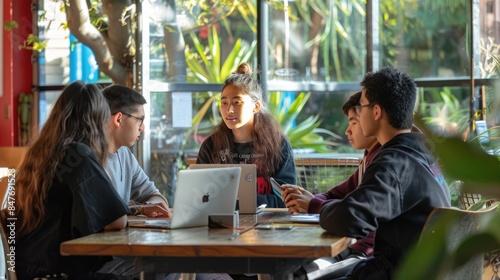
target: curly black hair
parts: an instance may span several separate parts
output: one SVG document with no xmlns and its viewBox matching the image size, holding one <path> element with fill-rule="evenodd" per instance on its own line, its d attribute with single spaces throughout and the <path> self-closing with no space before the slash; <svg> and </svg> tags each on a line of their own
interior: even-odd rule
<svg viewBox="0 0 500 280">
<path fill-rule="evenodd" d="M 386 67 L 374 72 L 367 73 L 361 83 L 361 85 L 365 90 L 365 96 L 368 101 L 379 105 L 387 114 L 390 124 L 397 129 L 408 129 L 412 127 L 413 123 L 413 111 L 415 106 L 417 90 L 415 82 L 410 78 L 408 74 L 404 73 L 393 67 Z"/>
</svg>

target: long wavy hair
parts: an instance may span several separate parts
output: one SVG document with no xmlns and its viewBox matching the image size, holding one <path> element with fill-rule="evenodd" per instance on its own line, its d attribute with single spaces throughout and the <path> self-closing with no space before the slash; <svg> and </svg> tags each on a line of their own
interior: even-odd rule
<svg viewBox="0 0 500 280">
<path fill-rule="evenodd" d="M 39 226 L 45 215 L 46 196 L 53 182 L 56 178 L 56 169 L 58 165 L 64 158 L 68 145 L 73 142 L 80 142 L 86 144 L 92 149 L 100 163 L 104 166 L 107 155 L 107 137 L 106 126 L 110 116 L 110 110 L 106 100 L 96 85 L 76 81 L 67 86 L 62 92 L 55 104 L 37 139 L 31 145 L 16 175 L 16 191 L 15 195 L 16 207 L 16 213 L 18 224 L 18 232 L 21 236 L 30 232 Z"/>
<path fill-rule="evenodd" d="M 254 164 L 257 166 L 258 173 L 268 178 L 274 174 L 279 167 L 283 157 L 281 153 L 281 146 L 285 137 L 280 125 L 270 113 L 264 105 L 261 86 L 252 77 L 252 69 L 248 63 L 244 62 L 238 66 L 237 70 L 226 79 L 222 88 L 222 92 L 227 86 L 232 85 L 237 87 L 246 94 L 250 96 L 253 102 L 261 102 L 260 111 L 254 115 L 254 124 L 252 132 L 253 146 L 253 153 L 264 156 L 255 158 Z M 211 136 L 214 144 L 214 151 L 232 150 L 234 141 L 234 137 L 232 132 L 222 120 L 215 128 L 214 132 Z M 222 163 L 221 158 L 218 153 L 212 153 L 212 159 L 213 163 Z M 232 163 L 232 158 L 229 156 L 229 163 Z"/>
</svg>

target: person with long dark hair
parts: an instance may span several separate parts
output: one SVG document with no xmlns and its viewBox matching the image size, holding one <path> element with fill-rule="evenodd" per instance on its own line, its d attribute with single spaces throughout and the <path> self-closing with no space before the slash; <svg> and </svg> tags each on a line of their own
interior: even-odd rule
<svg viewBox="0 0 500 280">
<path fill-rule="evenodd" d="M 60 244 L 64 241 L 107 230 L 120 230 L 126 228 L 128 209 L 116 192 L 104 168 L 107 156 L 107 137 L 106 128 L 110 113 L 108 103 L 97 86 L 76 81 L 65 88 L 55 104 L 37 139 L 32 143 L 16 175 L 15 188 L 15 209 L 2 212 L 4 224 L 7 218 L 15 218 L 15 234 L 16 271 L 18 279 L 32 279 L 45 276 L 73 279 L 89 279 L 92 272 L 98 269 L 110 259 L 106 257 L 65 257 L 60 254 Z"/>
<path fill-rule="evenodd" d="M 258 205 L 265 204 L 269 207 L 285 207 L 283 200 L 273 193 L 270 181 L 271 176 L 281 184 L 296 184 L 295 164 L 291 147 L 278 123 L 265 107 L 261 88 L 257 81 L 252 78 L 252 70 L 249 64 L 245 62 L 238 66 L 237 70 L 226 79 L 222 88 L 220 108 L 222 120 L 215 128 L 214 132 L 203 143 L 198 154 L 197 163 L 221 163 L 225 164 L 252 163 L 257 166 L 257 199 Z"/>
</svg>

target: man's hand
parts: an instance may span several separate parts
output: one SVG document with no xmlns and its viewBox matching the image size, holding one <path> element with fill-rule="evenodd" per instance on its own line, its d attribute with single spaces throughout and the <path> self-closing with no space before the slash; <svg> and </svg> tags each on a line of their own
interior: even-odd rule
<svg viewBox="0 0 500 280">
<path fill-rule="evenodd" d="M 286 198 L 291 194 L 301 194 L 306 191 L 305 189 L 299 186 L 295 185 L 287 184 L 283 184 L 282 186 L 281 184 L 282 192 L 282 196 L 285 201 L 286 201 Z"/>
<path fill-rule="evenodd" d="M 162 207 L 158 208 L 155 208 L 144 210 L 144 215 L 155 218 L 157 217 L 166 218 L 171 218 L 172 214 L 163 196 L 157 195 L 153 195 L 155 196 L 150 196 L 145 202 L 146 205 L 158 205 Z M 147 213 L 151 213 L 152 214 L 147 214 Z"/>
<path fill-rule="evenodd" d="M 309 204 L 314 196 L 310 192 L 299 186 L 286 184 L 282 185 L 283 189 L 284 189 L 282 193 L 285 203 L 290 212 L 299 213 L 308 213 Z"/>
<path fill-rule="evenodd" d="M 146 215 L 147 217 L 156 218 L 169 218 L 173 217 L 171 212 L 165 203 L 163 201 L 161 202 L 157 202 L 153 203 L 149 202 L 146 202 L 146 204 L 141 205 L 142 209 L 142 214 Z"/>
</svg>

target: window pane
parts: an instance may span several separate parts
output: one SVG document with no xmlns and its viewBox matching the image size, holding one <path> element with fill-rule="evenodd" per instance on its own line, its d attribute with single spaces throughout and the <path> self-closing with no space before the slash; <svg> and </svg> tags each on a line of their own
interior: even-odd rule
<svg viewBox="0 0 500 280">
<path fill-rule="evenodd" d="M 151 177 L 172 206 L 177 170 L 184 167 L 179 156 L 197 152 L 202 142 L 211 132 L 214 125 L 220 120 L 216 97 L 220 92 L 220 85 L 241 62 L 250 62 L 256 70 L 256 1 L 252 0 L 217 3 L 213 5 L 199 5 L 191 1 L 175 1 L 158 0 L 154 1 L 143 1 L 143 12 L 149 26 L 146 56 L 150 61 L 145 61 L 147 75 L 144 82 L 144 94 L 150 96 L 149 105 L 151 109 L 150 136 L 146 141 L 150 141 L 151 161 Z M 193 124 L 193 119 L 199 116 L 201 121 L 197 124 Z M 212 84 L 204 87 L 200 93 L 200 84 Z M 184 122 L 180 121 L 184 117 Z"/>
<path fill-rule="evenodd" d="M 335 92 L 329 91 L 324 92 L 300 92 L 292 96 L 296 98 L 303 94 L 311 94 L 307 102 L 301 110 L 292 124 L 288 137 L 294 139 L 292 130 L 298 126 L 302 126 L 312 117 L 317 117 L 317 121 L 319 125 L 320 132 L 313 132 L 322 137 L 324 141 L 329 142 L 324 146 L 332 152 L 339 153 L 343 152 L 350 153 L 360 153 L 360 151 L 355 150 L 351 147 L 345 134 L 348 123 L 347 118 L 342 112 L 342 106 L 354 92 L 348 91 L 339 91 Z M 307 140 L 308 136 L 304 139 L 297 139 L 290 142 L 297 153 L 308 152 L 321 152 L 321 150 L 311 148 L 307 149 L 303 142 Z M 286 98 L 283 98 L 279 105 L 281 110 L 285 110 L 288 114 L 292 113 L 285 104 Z M 271 97 L 277 94 L 289 97 L 289 92 L 270 92 Z M 279 114 L 274 115 L 279 119 Z M 272 109 L 272 104 L 269 105 Z"/>
<path fill-rule="evenodd" d="M 61 93 L 61 91 L 43 91 L 39 93 L 39 128 L 41 129 L 46 120 L 50 113 L 57 99 Z"/>
<path fill-rule="evenodd" d="M 430 126 L 438 133 L 442 135 L 453 136 L 457 136 L 463 139 L 467 139 L 469 128 L 469 112 L 470 88 L 466 87 L 442 87 L 438 88 L 419 88 L 419 92 L 416 107 L 416 112 L 423 117 L 424 122 Z"/>
<path fill-rule="evenodd" d="M 497 93 L 498 89 L 498 84 L 496 91 L 494 86 L 485 87 L 484 96 L 483 95 L 484 100 L 485 108 L 480 120 L 476 120 L 476 133 L 473 135 L 477 137 L 472 140 L 479 142 L 479 143 L 482 148 L 491 154 L 500 155 L 500 98 Z"/>
<path fill-rule="evenodd" d="M 144 13 L 148 13 L 149 25 L 149 38 L 150 79 L 166 82 L 213 83 L 220 83 L 243 61 L 253 62 L 255 58 L 256 32 L 256 14 L 255 1 L 237 1 L 209 6 L 203 5 L 193 6 L 192 1 L 174 1 L 158 0 L 145 3 Z"/>
<path fill-rule="evenodd" d="M 481 33 L 480 32 L 479 53 L 480 54 L 479 61 L 479 77 L 484 78 L 498 77 L 498 69 L 500 53 L 500 2 L 492 0 L 481 0 L 479 6 L 480 6 L 480 14 L 485 16 L 478 16 L 477 20 L 479 21 Z"/>
<path fill-rule="evenodd" d="M 196 154 L 201 144 L 204 140 L 212 131 L 213 126 L 220 120 L 217 99 L 218 93 L 210 92 L 195 92 L 191 93 L 185 92 L 180 93 L 170 92 L 157 92 L 151 92 L 150 113 L 150 125 L 149 138 L 151 145 L 151 170 L 150 177 L 154 181 L 157 188 L 166 196 L 169 201 L 170 205 L 173 205 L 173 196 L 175 185 L 177 170 L 185 167 L 181 161 L 181 155 L 185 155 Z M 176 113 L 185 114 L 190 123 L 195 116 L 200 116 L 201 120 L 198 125 L 194 124 L 189 127 L 179 127 L 178 116 L 175 116 Z M 185 94 L 189 95 L 189 100 L 187 106 L 185 101 L 181 106 L 175 98 L 176 94 L 184 95 Z M 206 104 L 210 105 L 206 109 L 202 106 Z"/>
<path fill-rule="evenodd" d="M 38 35 L 40 40 L 46 44 L 46 48 L 39 53 L 39 83 L 41 86 L 52 85 L 63 85 L 69 83 L 69 70 L 70 72 L 69 57 L 70 52 L 69 45 L 69 31 L 60 27 L 66 22 L 66 15 L 60 9 L 62 2 L 58 1 L 44 1 L 40 0 L 38 14 L 39 19 L 38 24 Z"/>
<path fill-rule="evenodd" d="M 470 64 L 469 59 L 470 45 L 468 45 L 470 28 L 469 1 L 442 1 L 428 0 L 420 1 L 414 0 L 410 1 L 383 0 L 379 2 L 380 52 L 380 66 L 393 65 L 406 72 L 413 78 L 434 77 L 457 77 L 470 75 Z"/>
<path fill-rule="evenodd" d="M 288 1 L 274 1 L 268 7 L 269 29 L 269 80 L 318 81 L 354 81 L 366 71 L 365 6 L 362 1 Z"/>
</svg>

